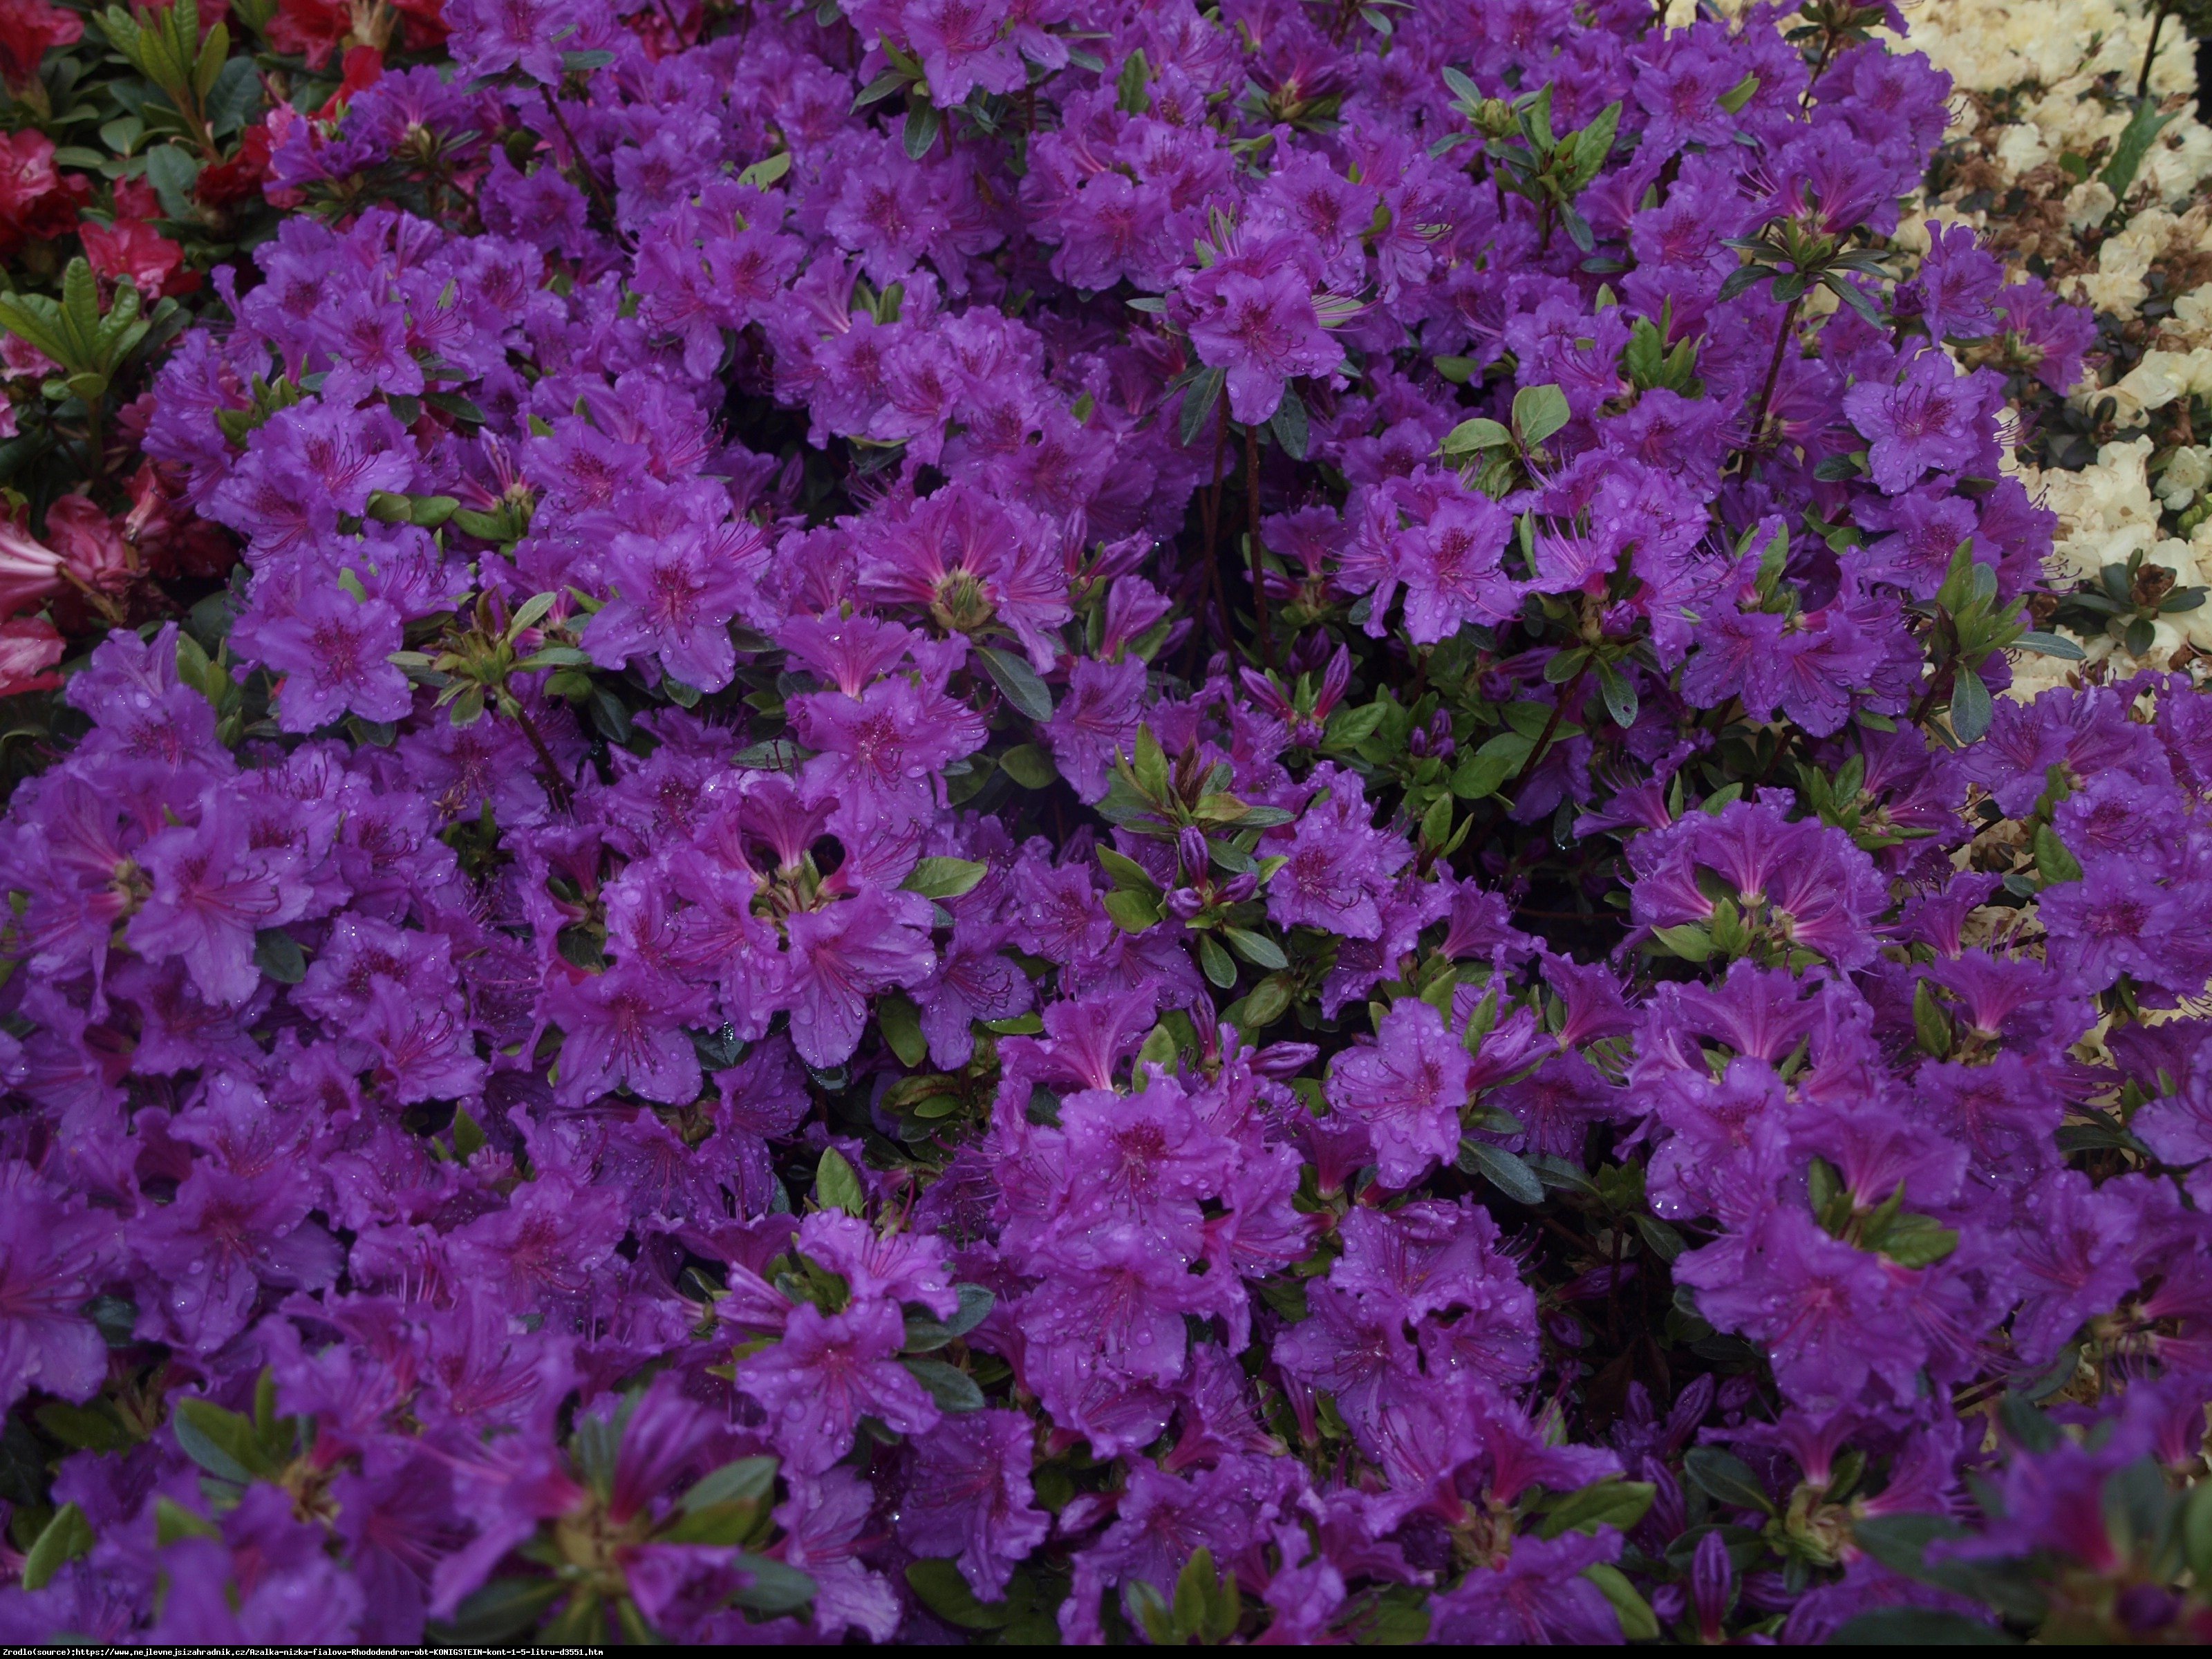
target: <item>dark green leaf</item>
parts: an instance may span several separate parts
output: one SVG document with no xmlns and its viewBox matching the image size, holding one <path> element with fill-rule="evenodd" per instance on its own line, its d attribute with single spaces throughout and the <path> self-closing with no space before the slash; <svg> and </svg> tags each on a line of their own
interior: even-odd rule
<svg viewBox="0 0 2212 1659">
<path fill-rule="evenodd" d="M 1023 656 L 996 647 L 977 647 L 974 653 L 1000 692 L 1015 708 L 1035 721 L 1049 720 L 1054 711 L 1050 692 Z"/>
<path fill-rule="evenodd" d="M 918 161 L 929 153 L 936 141 L 941 128 L 942 118 L 937 108 L 925 98 L 914 94 L 910 97 L 902 131 L 903 149 L 910 159 Z"/>
<path fill-rule="evenodd" d="M 1200 965 L 1208 980 L 1218 988 L 1226 989 L 1234 985 L 1237 975 L 1236 966 L 1229 953 L 1211 933 L 1198 934 L 1198 950 Z"/>
<path fill-rule="evenodd" d="M 257 933 L 253 962 L 264 975 L 283 984 L 298 984 L 303 980 L 307 968 L 301 948 L 291 936 L 282 929 L 264 929 Z"/>
<path fill-rule="evenodd" d="M 1566 1495 L 1549 1507 L 1538 1527 L 1539 1537 L 1553 1540 L 1571 1530 L 1595 1531 L 1600 1526 L 1609 1525 L 1625 1532 L 1638 1525 L 1654 1501 L 1656 1488 L 1652 1483 L 1605 1480 Z"/>
<path fill-rule="evenodd" d="M 952 1559 L 931 1558 L 911 1561 L 904 1570 L 908 1583 L 927 1609 L 948 1623 L 963 1629 L 987 1631 L 1000 1630 L 1012 1621 L 1012 1610 L 1005 1603 L 983 1603 L 977 1599 Z"/>
<path fill-rule="evenodd" d="M 1830 1645 L 1988 1645 L 2017 1644 L 2017 1640 L 1998 1626 L 1954 1612 L 1914 1607 L 1884 1607 L 1856 1616 L 1827 1640 Z"/>
<path fill-rule="evenodd" d="M 2060 635 L 2039 630 L 2029 630 L 2021 634 L 2013 643 L 2015 648 L 2068 660 L 2085 660 L 2086 653 L 2081 647 Z"/>
<path fill-rule="evenodd" d="M 942 1410 L 953 1413 L 972 1413 L 984 1408 L 984 1397 L 972 1377 L 945 1361 L 924 1358 L 907 1358 L 900 1361 Z"/>
<path fill-rule="evenodd" d="M 220 140 L 232 137 L 246 126 L 260 102 L 261 80 L 251 56 L 240 55 L 226 60 L 204 101 L 204 112 L 212 135 Z"/>
<path fill-rule="evenodd" d="M 1988 732 L 1993 718 L 1993 706 L 1990 693 L 1978 672 L 1963 665 L 1959 672 L 1953 690 L 1950 710 L 1952 730 L 1963 743 L 1975 742 Z"/>
<path fill-rule="evenodd" d="M 1000 769 L 1016 783 L 1027 789 L 1040 790 L 1049 787 L 1059 777 L 1051 756 L 1043 747 L 1035 744 L 1021 744 L 1009 750 L 999 757 Z"/>
<path fill-rule="evenodd" d="M 1584 1577 L 1598 1589 L 1613 1608 L 1624 1638 L 1631 1642 L 1650 1641 L 1660 1635 L 1660 1626 L 1653 1609 L 1618 1568 L 1601 1562 L 1584 1570 Z"/>
<path fill-rule="evenodd" d="M 954 1287 L 958 1304 L 957 1311 L 945 1324 L 953 1337 L 961 1337 L 976 1328 L 989 1314 L 995 1303 L 995 1293 L 979 1285 L 963 1283 Z"/>
<path fill-rule="evenodd" d="M 731 1598 L 738 1606 L 764 1615 L 775 1616 L 795 1612 L 813 1600 L 817 1588 L 811 1576 L 773 1559 L 749 1553 L 740 1553 L 733 1564 L 746 1577 L 746 1584 Z"/>
<path fill-rule="evenodd" d="M 450 1623 L 433 1625 L 432 1632 L 435 1644 L 458 1646 L 485 1645 L 510 1641 L 531 1629 L 551 1604 L 570 1588 L 567 1581 L 550 1578 L 508 1578 L 491 1581 L 462 1601 Z"/>
<path fill-rule="evenodd" d="M 857 1217 L 865 1208 L 865 1193 L 861 1182 L 849 1162 L 834 1148 L 824 1150 L 818 1163 L 816 1181 L 816 1197 L 824 1209 L 836 1209 Z"/>
<path fill-rule="evenodd" d="M 1515 1200 L 1531 1206 L 1541 1204 L 1544 1188 L 1535 1174 L 1523 1160 L 1508 1151 L 1470 1137 L 1462 1139 L 1457 1162 L 1460 1170 L 1479 1175 Z"/>
<path fill-rule="evenodd" d="M 34 1415 L 40 1427 L 57 1440 L 76 1449 L 105 1452 L 124 1451 L 133 1443 L 133 1437 L 112 1409 L 104 1400 L 95 1399 L 89 1406 L 82 1407 L 58 1400 L 40 1406 Z"/>
<path fill-rule="evenodd" d="M 2116 143 L 2111 158 L 2099 176 L 2117 202 L 2124 201 L 2145 159 L 2160 133 L 2176 116 L 2160 114 L 2157 99 L 2146 97 L 2139 100 L 2130 118 Z"/>
<path fill-rule="evenodd" d="M 1179 439 L 1186 448 L 1196 441 L 1205 422 L 1220 400 L 1225 382 L 1225 370 L 1210 366 L 1199 373 L 1184 390 L 1179 420 Z"/>
<path fill-rule="evenodd" d="M 163 144 L 148 150 L 145 156 L 146 177 L 155 191 L 166 216 L 173 220 L 189 220 L 193 214 L 192 193 L 200 168 L 200 161 L 179 144 Z"/>
<path fill-rule="evenodd" d="M 250 1419 L 201 1399 L 187 1397 L 173 1401 L 170 1425 L 181 1449 L 205 1471 L 221 1480 L 244 1486 L 257 1474 L 269 1472 L 259 1440 Z"/>
<path fill-rule="evenodd" d="M 988 875 L 988 864 L 951 857 L 932 857 L 921 860 L 902 884 L 902 889 L 936 901 L 957 896 L 970 891 Z"/>
<path fill-rule="evenodd" d="M 779 1462 L 773 1456 L 751 1456 L 726 1463 L 695 1483 L 682 1497 L 681 1508 L 689 1510 L 726 1504 L 760 1501 L 771 1495 Z"/>
<path fill-rule="evenodd" d="M 1516 395 L 1512 405 L 1512 422 L 1524 446 L 1533 448 L 1562 428 L 1571 418 L 1571 410 L 1564 392 L 1556 385 L 1547 384 L 1522 388 Z"/>
<path fill-rule="evenodd" d="M 1279 447 L 1293 460 L 1303 460 L 1306 458 L 1310 435 L 1310 425 L 1307 408 L 1294 389 L 1285 386 L 1281 401 L 1270 422 L 1270 428 Z"/>
<path fill-rule="evenodd" d="M 1245 961 L 1265 970 L 1276 970 L 1288 967 L 1288 960 L 1279 945 L 1265 935 L 1243 928 L 1228 927 L 1222 929 L 1231 948 Z"/>
<path fill-rule="evenodd" d="M 1735 1455 L 1715 1447 L 1695 1447 L 1685 1457 L 1685 1471 L 1693 1483 L 1723 1504 L 1735 1510 L 1755 1509 L 1771 1515 L 1774 1506 L 1752 1470 Z"/>
<path fill-rule="evenodd" d="M 1667 1222 L 1649 1215 L 1639 1213 L 1633 1218 L 1638 1229 L 1646 1243 L 1662 1261 L 1671 1262 L 1686 1249 L 1686 1243 L 1680 1232 Z"/>
<path fill-rule="evenodd" d="M 892 991 L 879 997 L 875 1005 L 878 1021 L 885 1040 L 902 1063 L 910 1068 L 920 1066 L 927 1056 L 927 1044 L 920 1026 L 918 1013 L 912 1001 L 902 994 Z"/>
<path fill-rule="evenodd" d="M 89 1522 L 79 1504 L 72 1501 L 58 1510 L 40 1534 L 22 1562 L 21 1585 L 26 1591 L 41 1590 L 51 1582 L 62 1566 L 90 1553 L 95 1541 Z"/>
<path fill-rule="evenodd" d="M 133 1303 L 117 1297 L 104 1295 L 93 1298 L 85 1304 L 81 1311 L 99 1329 L 106 1346 L 112 1349 L 130 1346 L 135 1340 L 135 1330 L 139 1311 Z"/>
</svg>

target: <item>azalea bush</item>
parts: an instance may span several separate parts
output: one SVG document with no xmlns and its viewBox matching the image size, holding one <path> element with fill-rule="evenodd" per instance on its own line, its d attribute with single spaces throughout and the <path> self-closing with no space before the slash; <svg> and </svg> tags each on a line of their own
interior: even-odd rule
<svg viewBox="0 0 2212 1659">
<path fill-rule="evenodd" d="M 2209 376 L 2185 364 L 2211 155 L 2185 52 L 1954 81 L 1887 4 L 1662 5 L 846 0 L 789 9 L 678 0 L 264 1 L 85 11 L 6 0 L 10 441 L 0 453 L 9 726 L 0 1120 L 0 1640 L 182 1643 L 2199 1640 L 2211 1637 L 2212 720 L 2191 642 Z M 2160 499 L 2124 549 L 2086 516 L 2124 453 Z M 2063 191 L 1978 179 L 2054 131 Z M 2127 281 L 2168 309 L 2113 321 Z"/>
</svg>

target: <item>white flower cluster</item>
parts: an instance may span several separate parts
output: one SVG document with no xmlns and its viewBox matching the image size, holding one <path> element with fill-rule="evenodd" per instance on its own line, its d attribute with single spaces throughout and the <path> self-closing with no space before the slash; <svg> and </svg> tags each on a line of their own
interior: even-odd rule
<svg viewBox="0 0 2212 1659">
<path fill-rule="evenodd" d="M 2212 578 L 2212 514 L 2200 503 L 2212 481 L 2212 448 L 2195 441 L 2185 400 L 2212 394 L 2212 131 L 2196 117 L 2195 44 L 2171 17 L 2160 33 L 2148 90 L 2166 119 L 2119 198 L 2102 177 L 2136 112 L 2135 93 L 2152 30 L 2150 0 L 1927 0 L 1907 7 L 1909 44 L 1954 77 L 1952 140 L 1959 157 L 1899 240 L 1924 247 L 1928 221 L 1968 223 L 1983 231 L 2022 275 L 2031 258 L 2059 295 L 2133 331 L 2143 349 L 2124 370 L 2094 359 L 2068 401 L 2087 416 L 2109 398 L 2112 429 L 2136 430 L 2179 402 L 2182 420 L 2163 419 L 2164 447 L 2148 435 L 2103 444 L 2086 468 L 2019 468 L 2025 483 L 2061 520 L 2049 574 L 2061 590 L 2137 556 L 2187 589 Z M 2141 658 L 2123 645 L 2124 619 L 2087 648 L 2097 671 L 2122 676 L 2141 666 L 2206 665 L 2194 653 L 2212 654 L 2212 605 L 2160 617 Z M 2082 666 L 2025 654 L 2016 665 L 2015 695 L 2031 696 Z M 2154 265 L 2166 272 L 2163 314 L 2143 317 Z"/>
</svg>

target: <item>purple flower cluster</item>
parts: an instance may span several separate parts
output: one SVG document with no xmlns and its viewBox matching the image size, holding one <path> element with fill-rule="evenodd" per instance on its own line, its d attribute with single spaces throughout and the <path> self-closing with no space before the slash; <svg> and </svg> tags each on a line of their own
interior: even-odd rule
<svg viewBox="0 0 2212 1659">
<path fill-rule="evenodd" d="M 2008 651 L 2073 649 L 2028 621 L 2053 523 L 2008 469 L 2011 410 L 2079 368 L 2078 319 L 1953 230 L 1913 267 L 1890 239 L 1944 129 L 1947 80 L 1841 0 L 1667 28 L 1647 0 L 1324 7 L 1287 0 L 858 0 L 818 9 L 448 0 L 451 62 L 393 71 L 276 151 L 275 179 L 309 206 L 218 281 L 226 318 L 173 348 L 144 443 L 244 549 L 238 576 L 179 625 L 111 635 L 68 680 L 80 736 L 15 793 L 0 831 L 12 973 L 0 994 L 0 1639 L 234 1643 L 667 1639 L 1820 1640 L 1865 1613 L 2203 1634 L 2207 1603 L 2125 1514 L 2190 1503 L 2212 1377 L 2212 710 L 2179 675 L 2008 699 Z M 1961 370 L 1951 348 L 2005 329 L 2021 370 Z"/>
</svg>

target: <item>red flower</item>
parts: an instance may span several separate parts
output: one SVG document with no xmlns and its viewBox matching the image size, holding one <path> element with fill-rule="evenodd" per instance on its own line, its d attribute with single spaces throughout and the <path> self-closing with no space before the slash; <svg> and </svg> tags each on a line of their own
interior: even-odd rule
<svg viewBox="0 0 2212 1659">
<path fill-rule="evenodd" d="M 341 85 L 318 111 L 316 118 L 320 121 L 336 121 L 353 98 L 381 78 L 384 66 L 382 52 L 373 46 L 356 46 L 348 49 L 343 60 Z"/>
<path fill-rule="evenodd" d="M 135 552 L 117 524 L 88 496 L 75 492 L 58 498 L 47 509 L 46 537 L 70 576 L 83 587 L 103 592 L 118 593 L 128 586 L 137 574 Z"/>
<path fill-rule="evenodd" d="M 24 88 L 35 76 L 44 52 L 52 47 L 73 44 L 82 37 L 82 21 L 75 14 L 42 0 L 0 0 L 0 73 L 12 88 Z"/>
<path fill-rule="evenodd" d="M 27 240 L 50 239 L 74 228 L 78 209 L 90 196 L 90 183 L 81 175 L 60 176 L 53 166 L 53 143 L 41 132 L 25 129 L 0 140 L 0 258 L 11 254 Z"/>
<path fill-rule="evenodd" d="M 0 614 L 10 615 L 30 607 L 63 588 L 61 556 L 11 522 L 0 521 Z"/>
<path fill-rule="evenodd" d="M 252 197 L 260 187 L 268 170 L 274 146 L 265 123 L 257 123 L 244 132 L 237 154 L 228 161 L 206 167 L 200 173 L 194 190 L 198 200 L 204 205 L 215 210 Z"/>
<path fill-rule="evenodd" d="M 305 56 L 310 68 L 319 71 L 326 66 L 337 47 L 353 29 L 353 10 L 345 0 L 280 0 L 277 12 L 264 30 L 269 45 L 281 54 Z"/>
<path fill-rule="evenodd" d="M 108 227 L 88 219 L 77 227 L 87 257 L 96 274 L 118 281 L 128 280 L 148 300 L 160 296 L 183 260 L 181 246 L 159 234 L 148 223 L 124 219 Z"/>
<path fill-rule="evenodd" d="M 0 623 L 0 696 L 53 688 L 63 683 L 61 675 L 49 672 L 61 659 L 65 650 L 64 641 L 52 623 L 42 617 L 20 617 Z"/>
</svg>

